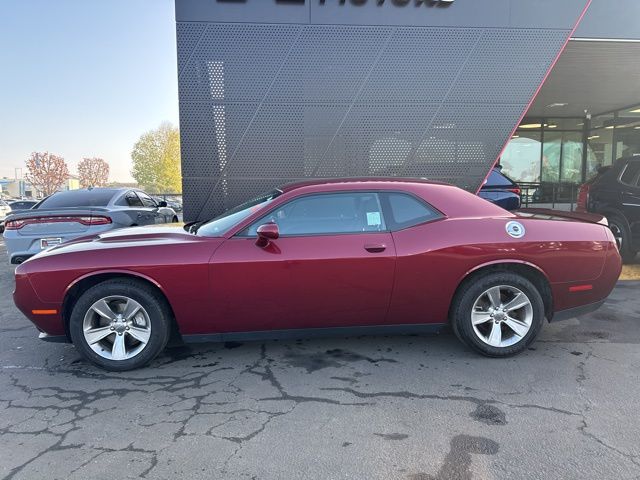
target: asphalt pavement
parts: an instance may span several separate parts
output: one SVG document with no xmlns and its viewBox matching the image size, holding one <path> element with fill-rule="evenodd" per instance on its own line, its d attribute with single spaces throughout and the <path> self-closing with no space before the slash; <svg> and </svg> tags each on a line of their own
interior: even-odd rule
<svg viewBox="0 0 640 480">
<path fill-rule="evenodd" d="M 216 344 L 171 348 L 146 369 L 120 374 L 104 372 L 82 361 L 72 346 L 39 342 L 35 328 L 13 307 L 13 267 L 7 264 L 4 248 L 0 243 L 0 402 L 0 478 L 15 479 L 316 479 L 640 479 L 640 282 L 620 282 L 605 306 L 588 316 L 545 326 L 540 338 L 526 353 L 511 359 L 485 359 L 466 349 L 451 335 L 335 338 L 322 340 Z"/>
</svg>

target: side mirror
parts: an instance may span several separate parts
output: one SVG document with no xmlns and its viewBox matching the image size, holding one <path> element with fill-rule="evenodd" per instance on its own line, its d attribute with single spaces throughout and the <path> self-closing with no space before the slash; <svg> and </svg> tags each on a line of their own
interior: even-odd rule
<svg viewBox="0 0 640 480">
<path fill-rule="evenodd" d="M 158 202 L 158 206 L 161 208 L 167 207 L 167 202 L 163 200 Z"/>
<path fill-rule="evenodd" d="M 262 248 L 268 246 L 271 241 L 279 238 L 279 231 L 278 226 L 275 222 L 271 222 L 262 225 L 257 228 L 257 236 L 256 245 Z"/>
</svg>

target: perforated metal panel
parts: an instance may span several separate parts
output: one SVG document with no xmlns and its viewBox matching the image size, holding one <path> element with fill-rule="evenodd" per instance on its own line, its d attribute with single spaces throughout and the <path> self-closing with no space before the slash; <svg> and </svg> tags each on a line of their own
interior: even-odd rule
<svg viewBox="0 0 640 480">
<path fill-rule="evenodd" d="M 287 181 L 317 177 L 364 176 L 410 176 L 444 180 L 473 191 L 480 184 L 569 33 L 568 29 L 477 28 L 179 22 L 177 27 L 185 219 L 206 219 L 237 203 Z"/>
</svg>

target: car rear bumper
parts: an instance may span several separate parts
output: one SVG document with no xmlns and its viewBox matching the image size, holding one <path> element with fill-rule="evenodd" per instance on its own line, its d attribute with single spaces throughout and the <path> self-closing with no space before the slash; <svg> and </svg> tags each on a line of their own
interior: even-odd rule
<svg viewBox="0 0 640 480">
<path fill-rule="evenodd" d="M 610 294 L 618 281 L 622 268 L 621 259 L 614 242 L 610 240 L 608 244 L 601 272 L 597 278 L 585 281 L 557 283 L 551 285 L 554 307 L 555 311 L 550 319 L 554 321 L 573 317 L 591 312 L 599 308 Z M 608 227 L 603 227 L 609 234 Z"/>
<path fill-rule="evenodd" d="M 592 312 L 600 308 L 604 304 L 606 299 L 604 299 L 599 301 L 592 303 L 555 312 L 552 317 L 548 321 L 560 321 L 584 315 Z"/>
<path fill-rule="evenodd" d="M 114 228 L 113 224 L 105 225 L 93 226 L 84 231 L 64 233 L 56 233 L 46 234 L 42 233 L 25 235 L 12 230 L 5 231 L 3 236 L 9 257 L 11 263 L 19 263 L 43 251 L 41 247 L 41 240 L 45 238 L 51 238 L 60 239 L 60 243 L 64 243 L 82 237 L 89 235 L 94 235 L 108 231 Z"/>
</svg>

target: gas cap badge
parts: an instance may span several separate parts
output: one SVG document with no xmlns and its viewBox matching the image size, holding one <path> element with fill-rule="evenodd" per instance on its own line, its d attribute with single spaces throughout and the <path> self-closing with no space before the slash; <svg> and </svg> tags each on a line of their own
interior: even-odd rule
<svg viewBox="0 0 640 480">
<path fill-rule="evenodd" d="M 506 225 L 506 231 L 511 237 L 516 238 L 522 238 L 525 234 L 525 227 L 520 223 L 516 221 L 509 221 Z"/>
</svg>

